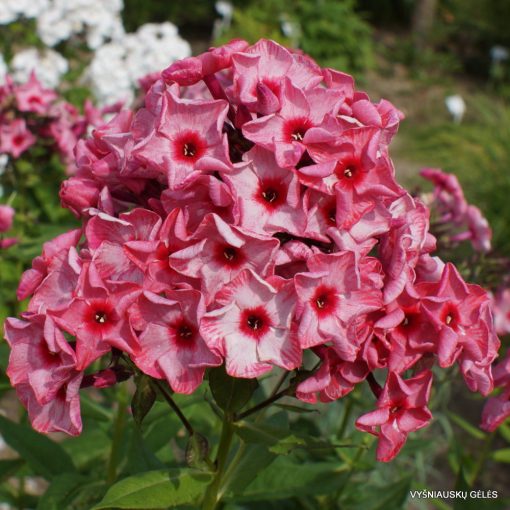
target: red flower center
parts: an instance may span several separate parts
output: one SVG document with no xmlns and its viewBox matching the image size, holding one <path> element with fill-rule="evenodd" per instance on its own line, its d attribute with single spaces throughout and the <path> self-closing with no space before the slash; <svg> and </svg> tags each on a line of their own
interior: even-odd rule
<svg viewBox="0 0 510 510">
<path fill-rule="evenodd" d="M 25 138 L 23 135 L 19 134 L 17 135 L 15 135 L 12 140 L 12 144 L 15 146 L 21 146 L 24 142 Z"/>
<path fill-rule="evenodd" d="M 246 335 L 258 339 L 267 333 L 271 324 L 269 316 L 263 306 L 243 310 L 240 321 L 240 327 L 242 332 Z"/>
<path fill-rule="evenodd" d="M 287 120 L 284 125 L 283 133 L 285 141 L 290 142 L 302 142 L 307 131 L 313 125 L 308 118 L 302 117 Z"/>
<path fill-rule="evenodd" d="M 179 338 L 184 339 L 189 339 L 193 336 L 193 332 L 190 327 L 186 325 L 183 325 L 179 328 L 178 333 Z"/>
<path fill-rule="evenodd" d="M 97 323 L 102 324 L 106 323 L 107 321 L 108 316 L 107 316 L 106 312 L 102 311 L 96 311 L 94 318 L 94 319 Z"/>
<path fill-rule="evenodd" d="M 160 243 L 157 247 L 155 254 L 155 256 L 156 260 L 161 261 L 166 261 L 171 253 L 171 248 L 163 243 Z"/>
<path fill-rule="evenodd" d="M 99 335 L 102 332 L 106 331 L 112 327 L 117 321 L 116 315 L 113 307 L 111 303 L 104 299 L 93 299 L 88 302 L 89 306 L 84 318 L 84 322 L 94 333 Z"/>
<path fill-rule="evenodd" d="M 170 326 L 170 330 L 173 337 L 177 345 L 181 347 L 185 347 L 189 348 L 194 346 L 194 341 L 196 337 L 196 329 L 193 325 L 189 324 L 183 316 Z"/>
<path fill-rule="evenodd" d="M 263 321 L 259 316 L 255 315 L 250 315 L 247 319 L 247 324 L 249 328 L 255 331 L 259 329 L 264 325 Z"/>
<path fill-rule="evenodd" d="M 460 320 L 460 316 L 457 307 L 454 303 L 450 302 L 443 307 L 441 312 L 440 319 L 445 325 L 453 329 L 453 330 L 457 330 L 459 325 Z"/>
<path fill-rule="evenodd" d="M 183 155 L 187 157 L 193 157 L 196 155 L 197 149 L 195 145 L 191 142 L 187 143 L 184 143 L 183 150 Z"/>
<path fill-rule="evenodd" d="M 281 88 L 280 82 L 277 80 L 273 78 L 268 78 L 266 77 L 262 79 L 262 83 L 267 86 L 276 97 L 279 97 Z"/>
<path fill-rule="evenodd" d="M 319 210 L 321 213 L 327 226 L 336 226 L 336 202 L 335 198 L 330 200 L 326 200 L 321 203 Z"/>
<path fill-rule="evenodd" d="M 353 158 L 348 159 L 344 160 L 337 163 L 334 171 L 339 181 L 343 187 L 355 187 L 363 178 L 363 173 L 360 167 L 360 162 Z"/>
<path fill-rule="evenodd" d="M 272 188 L 268 188 L 261 193 L 263 198 L 266 202 L 271 203 L 275 202 L 278 198 L 278 192 Z"/>
<path fill-rule="evenodd" d="M 417 306 L 411 306 L 413 307 L 402 308 L 405 315 L 404 318 L 400 324 L 399 327 L 408 332 L 416 328 L 420 321 L 421 315 Z"/>
<path fill-rule="evenodd" d="M 334 208 L 330 208 L 328 212 L 327 210 L 327 221 L 332 225 L 336 225 L 336 207 L 332 207 Z"/>
<path fill-rule="evenodd" d="M 226 247 L 223 251 L 223 255 L 228 261 L 232 261 L 236 258 L 237 254 L 237 251 L 233 248 L 229 246 L 230 247 Z"/>
<path fill-rule="evenodd" d="M 216 247 L 216 251 L 215 256 L 216 260 L 219 264 L 233 268 L 238 267 L 244 263 L 246 259 L 242 251 L 239 249 L 230 245 L 226 244 L 219 243 Z"/>
<path fill-rule="evenodd" d="M 312 299 L 312 305 L 318 315 L 322 316 L 331 314 L 337 306 L 338 298 L 333 287 L 326 286 L 321 284 L 316 290 Z"/>
<path fill-rule="evenodd" d="M 47 367 L 49 365 L 53 366 L 57 366 L 61 364 L 60 356 L 58 353 L 50 351 L 45 341 L 41 341 L 37 348 L 37 357 L 39 361 L 43 363 Z"/>
<path fill-rule="evenodd" d="M 255 197 L 259 203 L 263 204 L 266 208 L 272 210 L 280 206 L 285 203 L 286 192 L 286 188 L 283 183 L 275 180 L 267 180 L 260 183 Z"/>
<path fill-rule="evenodd" d="M 194 131 L 186 131 L 181 133 L 174 139 L 173 148 L 174 157 L 180 162 L 193 163 L 202 157 L 206 148 L 206 143 L 198 133 Z"/>
</svg>

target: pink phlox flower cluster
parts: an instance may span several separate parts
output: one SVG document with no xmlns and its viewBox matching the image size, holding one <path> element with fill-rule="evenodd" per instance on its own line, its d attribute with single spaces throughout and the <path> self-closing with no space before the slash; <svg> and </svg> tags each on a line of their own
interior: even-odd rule
<svg viewBox="0 0 510 510">
<path fill-rule="evenodd" d="M 359 418 L 357 427 L 379 436 L 378 460 L 388 461 L 398 453 L 409 433 L 426 425 L 432 417 L 427 407 L 432 379 L 430 367 L 459 365 L 469 388 L 486 394 L 492 390 L 491 364 L 498 350 L 487 294 L 477 285 L 466 284 L 454 267 L 431 255 L 436 243 L 429 231 L 429 210 L 420 200 L 412 198 L 396 181 L 388 147 L 403 115 L 385 100 L 373 104 L 365 93 L 356 90 L 351 76 L 320 67 L 307 56 L 291 52 L 272 41 L 263 40 L 251 46 L 240 40 L 173 64 L 159 76 L 148 79 L 144 106 L 135 112 L 123 111 L 76 146 L 76 174 L 61 185 L 61 200 L 82 222 L 82 228 L 49 241 L 20 282 L 18 298 L 32 297 L 22 320 L 8 319 L 5 334 L 11 346 L 10 374 L 37 430 L 79 433 L 78 386 L 110 385 L 116 371 L 92 375 L 92 364 L 112 351 L 129 358 L 145 375 L 166 380 L 174 392 L 190 394 L 201 384 L 207 368 L 223 364 L 231 377 L 256 378 L 278 367 L 289 372 L 303 367 L 304 352 L 311 351 L 319 366 L 297 388 L 296 397 L 306 402 L 337 400 L 367 379 L 378 398 L 375 410 Z M 32 350 L 44 352 L 36 368 L 29 364 Z M 375 372 L 387 375 L 383 389 L 376 383 Z M 85 371 L 86 384 L 79 383 Z"/>
<path fill-rule="evenodd" d="M 40 140 L 52 144 L 66 167 L 68 174 L 72 174 L 76 170 L 73 151 L 78 140 L 86 134 L 88 129 L 103 124 L 105 114 L 119 112 L 120 104 L 100 109 L 95 108 L 88 100 L 84 106 L 84 114 L 80 114 L 77 108 L 61 98 L 54 90 L 44 88 L 32 72 L 28 81 L 17 86 L 8 75 L 4 84 L 0 86 L 0 152 L 17 159 Z"/>
<path fill-rule="evenodd" d="M 506 335 L 510 334 L 510 288 L 501 288 L 491 295 L 492 303 L 496 332 L 500 335 Z"/>
<path fill-rule="evenodd" d="M 13 220 L 15 215 L 15 211 L 11 206 L 5 205 L 0 205 L 0 249 L 5 249 L 17 243 L 17 238 L 13 237 L 6 238 L 2 234 L 8 231 L 12 228 Z"/>
<path fill-rule="evenodd" d="M 469 240 L 474 250 L 485 253 L 491 250 L 492 231 L 487 220 L 476 206 L 469 204 L 466 200 L 460 183 L 455 175 L 446 173 L 438 169 L 426 168 L 420 171 L 420 175 L 433 183 L 434 189 L 430 206 L 436 209 L 439 214 L 439 227 L 446 230 L 442 233 L 447 234 L 450 243 L 458 243 L 465 240 Z"/>
<path fill-rule="evenodd" d="M 482 414 L 482 420 L 481 427 L 488 431 L 493 431 L 503 423 L 506 419 L 510 417 L 510 349 L 504 358 L 493 367 L 494 385 L 500 390 L 499 394 L 488 399 L 484 407 Z"/>
</svg>

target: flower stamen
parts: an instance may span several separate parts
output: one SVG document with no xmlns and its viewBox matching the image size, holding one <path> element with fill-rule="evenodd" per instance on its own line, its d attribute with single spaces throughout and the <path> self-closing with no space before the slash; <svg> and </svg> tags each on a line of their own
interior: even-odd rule
<svg viewBox="0 0 510 510">
<path fill-rule="evenodd" d="M 180 339 L 189 339 L 193 336 L 193 332 L 190 327 L 186 325 L 183 325 L 179 327 L 178 331 L 178 335 Z"/>
<path fill-rule="evenodd" d="M 263 326 L 263 322 L 261 318 L 257 316 L 253 315 L 250 315 L 247 319 L 247 324 L 249 328 L 255 331 L 259 329 Z"/>
<path fill-rule="evenodd" d="M 237 254 L 236 250 L 234 248 L 230 247 L 226 247 L 223 252 L 223 256 L 224 256 L 226 260 L 231 261 L 235 259 Z"/>
<path fill-rule="evenodd" d="M 95 314 L 94 318 L 97 323 L 102 324 L 106 323 L 107 321 L 107 315 L 105 312 L 101 311 L 97 311 Z"/>
<path fill-rule="evenodd" d="M 197 151 L 196 146 L 192 143 L 185 143 L 183 147 L 183 155 L 187 157 L 193 157 L 195 156 Z"/>
<path fill-rule="evenodd" d="M 272 188 L 268 188 L 262 192 L 262 196 L 266 202 L 271 203 L 275 202 L 278 198 L 278 192 Z"/>
</svg>

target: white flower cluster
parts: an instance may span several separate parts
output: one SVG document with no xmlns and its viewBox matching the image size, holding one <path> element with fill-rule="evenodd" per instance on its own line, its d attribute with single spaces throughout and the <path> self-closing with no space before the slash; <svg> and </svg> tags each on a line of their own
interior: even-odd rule
<svg viewBox="0 0 510 510">
<path fill-rule="evenodd" d="M 36 18 L 49 7 L 49 0 L 0 0 L 0 25 L 12 23 L 21 17 L 30 18 Z"/>
<path fill-rule="evenodd" d="M 0 0 L 0 24 L 8 24 L 21 17 L 28 18 L 37 18 L 37 32 L 42 41 L 48 46 L 52 47 L 64 40 L 68 39 L 74 35 L 83 34 L 90 49 L 96 49 L 109 40 L 118 38 L 125 34 L 120 14 L 123 7 L 123 0 Z"/>
<path fill-rule="evenodd" d="M 106 41 L 119 38 L 125 33 L 120 15 L 123 7 L 123 0 L 50 0 L 49 5 L 37 18 L 37 29 L 39 37 L 47 46 L 54 46 L 60 42 L 68 39 L 75 35 L 84 34 L 89 48 L 96 49 L 103 45 Z"/>
<path fill-rule="evenodd" d="M 88 47 L 95 51 L 92 60 L 84 75 L 84 82 L 90 86 L 99 103 L 103 105 L 120 100 L 130 102 L 134 97 L 134 91 L 138 86 L 138 80 L 148 74 L 164 68 L 176 60 L 189 56 L 191 52 L 189 44 L 179 36 L 177 27 L 171 23 L 153 24 L 149 23 L 142 26 L 134 33 L 126 35 L 121 18 L 124 0 L 0 0 L 0 25 L 9 23 L 21 17 L 28 18 L 37 18 L 37 32 L 42 41 L 50 47 L 78 35 L 85 37 Z M 59 83 L 61 78 L 68 70 L 68 63 L 61 55 L 51 49 L 41 50 L 30 48 L 17 53 L 10 64 L 10 71 L 16 81 L 21 82 L 27 79 L 34 69 L 38 78 L 46 87 L 55 88 Z M 5 62 L 0 58 L 0 84 L 6 72 Z"/>
<path fill-rule="evenodd" d="M 40 50 L 36 48 L 29 48 L 16 53 L 10 64 L 10 73 L 16 82 L 21 83 L 27 81 L 32 71 L 34 71 L 39 81 L 47 88 L 56 88 L 58 85 L 63 74 L 67 72 L 69 67 L 66 59 L 59 53 L 51 49 Z M 1 68 L 0 71 L 0 82 L 2 81 L 1 76 Z"/>
<path fill-rule="evenodd" d="M 104 45 L 97 50 L 91 63 L 85 74 L 85 80 L 90 85 L 100 105 L 121 100 L 131 102 L 134 96 L 134 90 L 138 85 L 138 80 L 148 74 L 163 69 L 176 60 L 187 57 L 191 54 L 191 49 L 188 43 L 180 37 L 176 26 L 171 23 L 167 22 L 160 24 L 146 24 L 140 27 L 135 33 L 127 34 L 122 38 Z"/>
</svg>

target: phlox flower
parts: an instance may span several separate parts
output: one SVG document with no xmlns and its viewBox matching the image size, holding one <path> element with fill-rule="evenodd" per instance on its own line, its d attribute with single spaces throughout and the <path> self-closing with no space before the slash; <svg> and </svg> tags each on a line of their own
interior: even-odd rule
<svg viewBox="0 0 510 510">
<path fill-rule="evenodd" d="M 210 348 L 224 357 L 227 373 L 234 377 L 255 378 L 267 372 L 275 365 L 291 371 L 301 363 L 301 350 L 291 330 L 292 313 L 294 306 L 294 291 L 293 284 L 277 277 L 266 282 L 250 269 L 246 269 L 220 291 L 216 297 L 216 301 L 219 307 L 206 313 L 201 322 L 200 332 Z"/>
<path fill-rule="evenodd" d="M 82 426 L 80 412 L 79 391 L 82 375 L 76 368 L 76 356 L 74 351 L 50 317 L 45 315 L 25 314 L 25 320 L 7 319 L 5 326 L 5 337 L 11 349 L 7 374 L 17 391 L 18 396 L 27 409 L 33 426 L 38 431 L 44 433 L 60 431 L 73 435 L 80 434 Z"/>
<path fill-rule="evenodd" d="M 228 171 L 230 167 L 226 145 L 226 140 L 220 131 L 228 109 L 227 102 L 221 100 L 213 101 L 205 101 L 181 99 L 168 92 L 164 97 L 163 108 L 155 131 L 135 149 L 135 156 L 146 165 L 163 173 L 167 177 L 170 190 L 182 187 L 190 176 L 197 172 L 212 171 Z"/>
<path fill-rule="evenodd" d="M 135 329 L 142 329 L 139 339 L 139 349 L 131 358 L 142 371 L 155 378 L 166 378 L 174 392 L 190 394 L 201 384 L 206 367 L 221 365 L 223 359 L 208 348 L 200 334 L 199 325 L 205 310 L 202 294 L 195 290 L 168 291 L 167 299 L 146 291 L 132 307 L 129 312 Z"/>
<path fill-rule="evenodd" d="M 273 258 L 279 243 L 276 239 L 264 237 L 236 227 L 231 227 L 215 214 L 207 215 L 190 239 L 192 243 L 185 248 L 172 254 L 169 261 L 171 266 L 179 272 L 189 277 L 200 278 L 202 291 L 206 297 L 206 301 L 210 303 L 222 286 L 233 280 L 243 270 L 249 268 L 262 277 L 270 276 L 273 272 L 274 266 Z"/>
<path fill-rule="evenodd" d="M 273 234 L 277 232 L 287 232 L 298 235 L 305 231 L 306 217 L 303 209 L 299 182 L 296 176 L 291 172 L 278 166 L 271 152 L 259 147 L 255 147 L 245 154 L 248 164 L 238 167 L 225 176 L 225 180 L 229 185 L 236 197 L 235 205 L 239 215 L 240 225 L 248 230 L 257 231 L 262 231 L 268 234 Z"/>
<path fill-rule="evenodd" d="M 365 379 L 369 372 L 366 362 L 362 359 L 358 359 L 354 361 L 346 361 L 339 356 L 334 349 L 324 346 L 314 347 L 314 351 L 322 360 L 319 370 L 297 386 L 296 395 L 300 400 L 310 403 L 315 403 L 319 400 L 322 402 L 331 402 L 340 398 L 348 394 L 354 389 L 355 385 L 361 382 Z"/>
<path fill-rule="evenodd" d="M 299 304 L 297 310 L 299 319 L 298 336 L 301 346 L 305 348 L 331 341 L 334 348 L 343 360 L 354 361 L 359 347 L 355 338 L 349 337 L 347 333 L 350 321 L 356 316 L 366 314 L 381 307 L 381 292 L 367 274 L 362 275 L 360 267 L 356 262 L 352 251 L 329 255 L 321 254 L 314 255 L 307 259 L 307 265 L 310 272 L 296 274 L 295 279 L 296 291 Z M 366 265 L 362 267 L 369 269 Z"/>
<path fill-rule="evenodd" d="M 280 45 L 268 40 L 261 40 L 243 52 L 235 53 L 232 58 L 233 78 L 233 94 L 248 110 L 264 115 L 268 115 L 276 112 L 281 109 L 280 98 L 281 88 L 286 76 L 297 87 L 306 89 L 315 87 L 322 79 L 319 67 L 300 65 L 298 58 Z"/>
<path fill-rule="evenodd" d="M 481 427 L 486 430 L 492 432 L 504 422 L 510 415 L 510 350 L 503 359 L 493 367 L 494 382 L 495 386 L 502 389 L 501 393 L 488 399 L 484 407 L 482 414 L 482 420 Z"/>
<path fill-rule="evenodd" d="M 24 119 L 14 119 L 13 121 L 0 124 L 0 151 L 11 155 L 15 158 L 17 158 L 30 147 L 36 143 L 36 138 L 28 128 Z"/>
<path fill-rule="evenodd" d="M 306 92 L 295 86 L 288 77 L 284 79 L 280 96 L 281 107 L 277 113 L 261 117 L 244 124 L 242 130 L 245 137 L 255 143 L 274 152 L 277 164 L 283 168 L 295 167 L 300 161 L 307 148 L 307 131 L 312 128 L 321 124 L 328 113 L 335 110 L 342 101 L 342 96 L 334 90 L 319 88 Z"/>
<path fill-rule="evenodd" d="M 9 230 L 12 226 L 13 220 L 15 213 L 14 209 L 10 206 L 6 205 L 0 205 L 0 233 L 3 233 Z"/>
<path fill-rule="evenodd" d="M 428 424 L 432 416 L 427 406 L 430 395 L 432 380 L 432 374 L 428 369 L 411 378 L 405 380 L 393 372 L 389 373 L 385 385 L 377 402 L 377 410 L 367 413 L 357 419 L 356 424 L 357 428 L 375 435 L 379 438 L 377 449 L 377 460 L 387 462 L 394 458 L 403 446 L 409 433 L 420 429 Z"/>
<path fill-rule="evenodd" d="M 93 263 L 88 263 L 81 273 L 78 284 L 78 290 L 66 309 L 59 311 L 56 318 L 59 325 L 70 334 L 76 337 L 76 344 L 77 370 L 83 370 L 95 360 L 115 347 L 129 354 L 135 353 L 138 348 L 138 343 L 127 316 L 126 311 L 142 291 L 137 286 L 128 282 L 115 282 L 103 283 Z"/>
<path fill-rule="evenodd" d="M 50 106 L 58 96 L 53 90 L 43 88 L 33 72 L 29 80 L 25 83 L 17 87 L 14 92 L 18 109 L 23 112 L 31 112 L 39 114 L 46 114 L 48 111 Z"/>
</svg>

